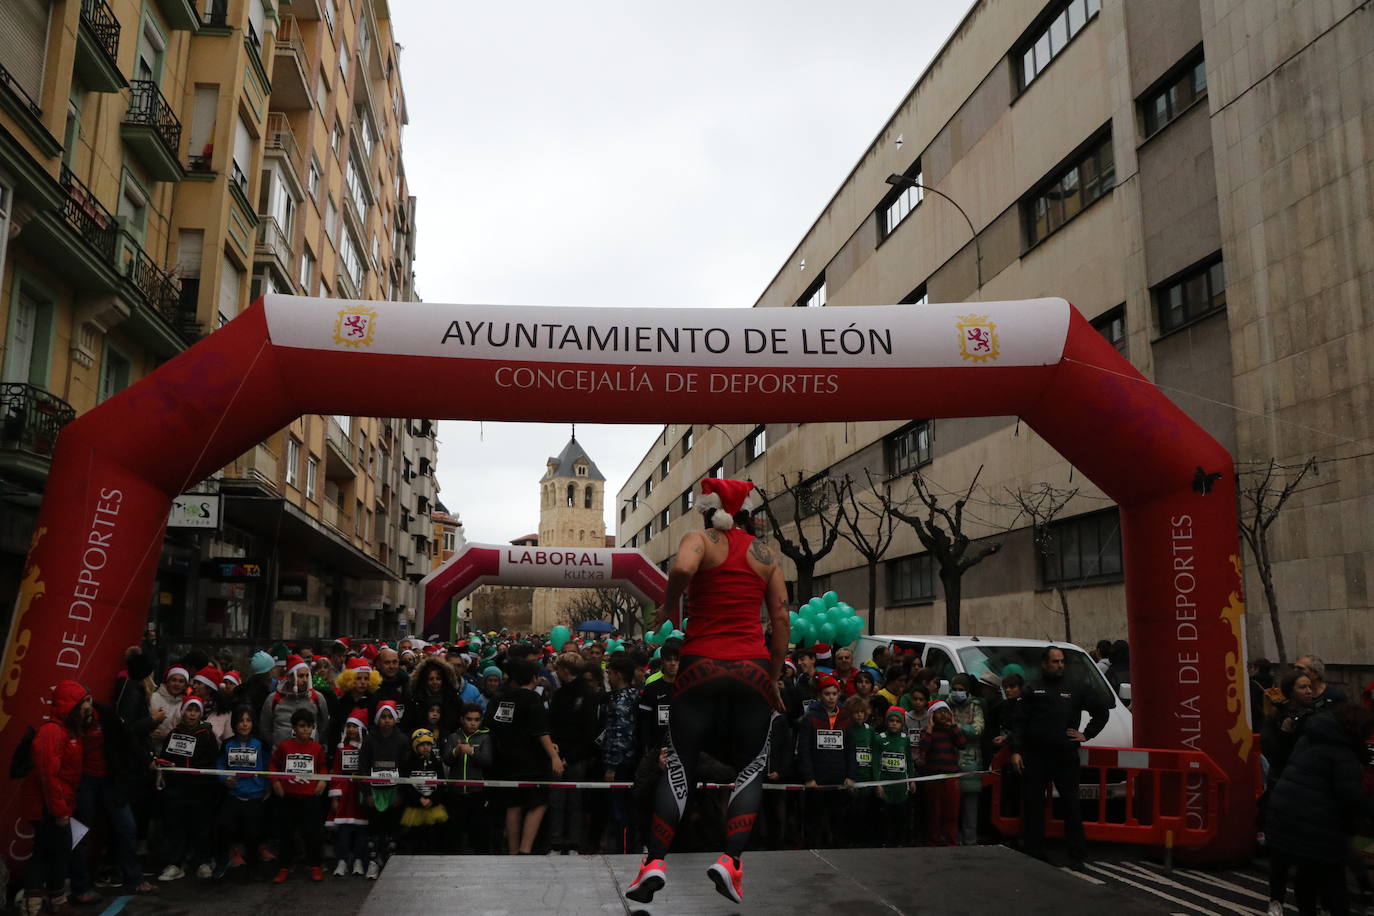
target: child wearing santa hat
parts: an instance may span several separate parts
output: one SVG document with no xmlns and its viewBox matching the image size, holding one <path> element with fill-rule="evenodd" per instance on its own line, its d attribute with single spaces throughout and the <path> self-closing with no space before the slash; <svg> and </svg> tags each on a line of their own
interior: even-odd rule
<svg viewBox="0 0 1374 916">
<path fill-rule="evenodd" d="M 365 776 L 379 781 L 362 783 L 360 792 L 363 805 L 367 808 L 371 859 L 366 870 L 366 879 L 375 880 L 391 854 L 395 852 L 400 830 L 400 807 L 395 782 L 385 782 L 409 774 L 410 744 L 398 727 L 397 704 L 391 700 L 381 700 L 376 705 L 371 729 L 364 739 L 359 758 L 360 771 Z"/>
<path fill-rule="evenodd" d="M 956 774 L 960 772 L 959 754 L 966 742 L 965 735 L 954 722 L 951 709 L 945 701 L 937 700 L 929 705 L 930 720 L 924 728 L 922 736 L 926 775 Z M 947 778 L 925 784 L 928 842 L 932 846 L 957 846 L 960 802 L 960 789 L 958 778 Z"/>
<path fill-rule="evenodd" d="M 351 866 L 352 874 L 359 877 L 365 874 L 367 854 L 367 814 L 361 803 L 358 782 L 350 778 L 335 778 L 329 785 L 330 809 L 324 826 L 334 831 L 333 850 L 339 860 L 333 873 L 337 878 L 347 875 Z M 368 709 L 360 707 L 349 713 L 344 721 L 343 734 L 334 756 L 332 772 L 336 777 L 353 777 L 360 773 L 360 756 L 369 718 Z"/>
<path fill-rule="evenodd" d="M 180 864 L 187 862 L 196 868 L 198 877 L 207 878 L 212 876 L 209 828 L 211 823 L 205 812 L 213 809 L 218 789 L 214 781 L 200 776 L 174 774 L 174 770 L 185 768 L 208 769 L 214 767 L 219 749 L 218 741 L 204 719 L 204 703 L 199 697 L 189 696 L 183 702 L 176 726 L 166 735 L 157 760 L 164 769 L 162 799 L 164 838 L 163 856 L 164 866 L 158 880 L 168 882 L 185 876 Z"/>
</svg>

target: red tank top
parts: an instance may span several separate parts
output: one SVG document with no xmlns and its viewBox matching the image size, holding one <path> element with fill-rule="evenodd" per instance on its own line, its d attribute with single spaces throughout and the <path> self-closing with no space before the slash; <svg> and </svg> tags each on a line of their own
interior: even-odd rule
<svg viewBox="0 0 1374 916">
<path fill-rule="evenodd" d="M 738 527 L 724 531 L 730 546 L 725 561 L 712 569 L 700 569 L 693 578 L 688 589 L 689 622 L 682 654 L 724 659 L 766 658 L 769 654 L 763 638 L 760 610 L 767 584 L 749 565 L 746 556 L 754 537 Z"/>
</svg>

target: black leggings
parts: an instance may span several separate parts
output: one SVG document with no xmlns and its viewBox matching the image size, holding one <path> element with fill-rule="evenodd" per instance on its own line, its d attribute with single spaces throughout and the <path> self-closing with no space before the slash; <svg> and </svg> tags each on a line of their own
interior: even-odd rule
<svg viewBox="0 0 1374 916">
<path fill-rule="evenodd" d="M 738 771 L 726 812 L 725 853 L 738 858 L 745 850 L 762 801 L 762 786 L 767 767 L 774 686 L 767 659 L 719 660 L 698 656 L 683 656 L 672 698 L 667 744 L 667 776 L 659 781 L 648 843 L 648 859 L 665 858 L 691 792 L 696 787 L 699 756 L 713 736 L 722 746 L 710 750 Z"/>
</svg>

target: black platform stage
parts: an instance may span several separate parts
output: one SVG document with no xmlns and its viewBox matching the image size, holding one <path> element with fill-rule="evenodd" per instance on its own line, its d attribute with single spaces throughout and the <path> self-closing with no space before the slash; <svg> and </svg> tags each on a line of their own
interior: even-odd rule
<svg viewBox="0 0 1374 916">
<path fill-rule="evenodd" d="M 987 847 L 751 852 L 745 857 L 745 903 L 737 906 L 718 894 L 704 872 L 715 856 L 700 854 L 675 855 L 668 859 L 668 884 L 647 907 L 625 900 L 623 891 L 636 874 L 638 859 L 632 856 L 393 857 L 361 909 L 363 916 L 435 915 L 452 912 L 485 916 L 531 916 L 535 914 L 715 914 L 748 913 L 802 916 L 819 913 L 865 916 L 872 914 L 921 914 L 925 916 L 980 916 L 1093 913 L 1102 916 L 1155 916 L 1168 911 L 1000 847 Z"/>
</svg>

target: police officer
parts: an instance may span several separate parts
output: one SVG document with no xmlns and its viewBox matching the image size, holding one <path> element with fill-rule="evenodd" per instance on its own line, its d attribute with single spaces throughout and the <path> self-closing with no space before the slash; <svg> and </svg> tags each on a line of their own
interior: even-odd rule
<svg viewBox="0 0 1374 916">
<path fill-rule="evenodd" d="M 1065 652 L 1057 646 L 1047 646 L 1041 654 L 1041 677 L 1038 682 L 1025 689 L 1012 714 L 1010 741 L 1013 767 L 1023 774 L 1023 847 L 1026 854 L 1044 859 L 1044 816 L 1046 783 L 1052 781 L 1064 803 L 1065 832 L 1073 866 L 1080 866 L 1085 856 L 1086 846 L 1079 805 L 1080 764 L 1077 746 L 1098 734 L 1108 722 L 1108 709 L 1096 699 L 1086 685 L 1071 684 L 1064 679 L 1066 660 Z M 1083 710 L 1089 711 L 1091 717 L 1084 732 L 1077 729 Z"/>
</svg>

